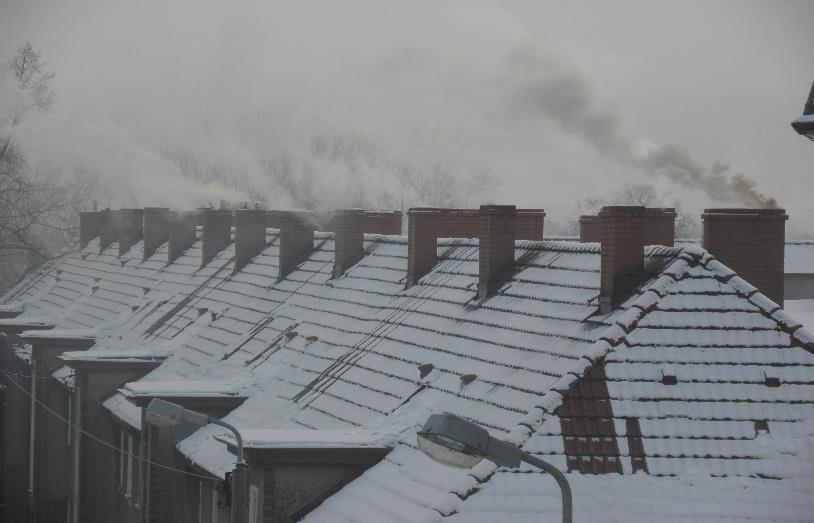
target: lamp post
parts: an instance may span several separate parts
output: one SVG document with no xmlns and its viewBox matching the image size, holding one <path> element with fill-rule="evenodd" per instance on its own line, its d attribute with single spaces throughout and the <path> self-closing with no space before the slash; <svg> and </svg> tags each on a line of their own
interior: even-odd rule
<svg viewBox="0 0 814 523">
<path fill-rule="evenodd" d="M 562 522 L 567 523 L 572 522 L 572 496 L 570 486 L 564 474 L 555 467 L 543 461 L 511 444 L 490 436 L 487 430 L 478 425 L 449 414 L 432 414 L 417 435 L 417 442 L 420 449 L 432 459 L 447 465 L 460 468 L 470 468 L 486 457 L 500 466 L 516 468 L 524 461 L 539 468 L 552 475 L 560 487 L 562 496 Z"/>
<path fill-rule="evenodd" d="M 183 422 L 199 427 L 203 427 L 209 424 L 219 425 L 231 431 L 234 435 L 237 448 L 237 461 L 232 478 L 232 495 L 231 504 L 232 520 L 236 523 L 246 523 L 248 519 L 248 466 L 244 458 L 243 441 L 240 432 L 232 425 L 201 413 L 187 409 L 177 404 L 156 398 L 151 400 L 145 413 L 145 417 L 148 422 L 159 427 L 170 427 Z"/>
<path fill-rule="evenodd" d="M 803 115 L 795 120 L 791 123 L 792 127 L 800 134 L 807 137 L 814 142 L 814 85 L 813 83 L 803 111 Z"/>
</svg>

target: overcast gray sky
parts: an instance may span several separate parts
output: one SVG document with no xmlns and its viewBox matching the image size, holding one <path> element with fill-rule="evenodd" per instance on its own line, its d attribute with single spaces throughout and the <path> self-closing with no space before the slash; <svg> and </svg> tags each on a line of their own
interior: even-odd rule
<svg viewBox="0 0 814 523">
<path fill-rule="evenodd" d="M 799 114 L 814 76 L 814 1 L 680 1 L 560 2 L 533 0 L 506 2 L 323 1 L 311 2 L 36 0 L 0 0 L 0 53 L 7 55 L 27 40 L 39 48 L 57 75 L 58 107 L 35 129 L 26 130 L 30 148 L 59 162 L 82 162 L 129 189 L 128 204 L 190 204 L 188 189 L 161 157 L 161 152 L 179 144 L 261 178 L 260 156 L 281 146 L 296 149 L 314 125 L 372 137 L 393 155 L 414 159 L 419 166 L 442 160 L 454 166 L 488 165 L 502 180 L 494 201 L 547 208 L 552 219 L 569 213 L 580 197 L 605 193 L 627 182 L 649 181 L 681 198 L 693 210 L 720 203 L 686 173 L 659 172 L 650 153 L 665 144 L 679 145 L 684 163 L 704 170 L 720 161 L 731 166 L 724 176 L 740 172 L 756 182 L 756 191 L 776 200 L 791 213 L 793 227 L 810 230 L 814 224 L 811 178 L 814 173 L 814 144 L 795 134 L 788 123 Z M 341 202 L 346 173 L 331 174 L 323 183 L 325 199 Z M 372 185 L 390 183 L 374 171 L 361 174 Z"/>
</svg>

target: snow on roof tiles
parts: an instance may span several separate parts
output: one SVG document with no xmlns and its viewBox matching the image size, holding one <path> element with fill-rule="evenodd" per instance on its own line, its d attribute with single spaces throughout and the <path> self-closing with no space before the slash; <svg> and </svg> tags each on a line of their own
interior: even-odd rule
<svg viewBox="0 0 814 523">
<path fill-rule="evenodd" d="M 326 501 L 308 519 L 335 520 L 359 518 L 434 520 L 447 515 L 481 513 L 484 502 L 497 509 L 508 500 L 502 477 L 534 482 L 537 475 L 495 473 L 488 463 L 468 472 L 450 469 L 432 462 L 415 448 L 414 432 L 431 412 L 450 412 L 473 420 L 565 469 L 569 463 L 557 412 L 569 388 L 598 363 L 603 364 L 622 470 L 631 473 L 627 419 L 636 417 L 650 475 L 703 474 L 760 477 L 805 477 L 795 446 L 779 451 L 766 442 L 787 431 L 811 440 L 811 434 L 796 427 L 814 418 L 814 390 L 809 377 L 814 358 L 804 347 L 812 338 L 749 286 L 699 248 L 648 247 L 648 267 L 658 273 L 618 310 L 607 316 L 595 315 L 599 283 L 599 245 L 563 241 L 517 242 L 515 277 L 495 296 L 481 303 L 477 298 L 478 263 L 477 240 L 445 239 L 438 243 L 439 264 L 416 285 L 406 290 L 406 241 L 401 237 L 366 235 L 366 256 L 343 277 L 332 280 L 333 234 L 316 233 L 314 253 L 285 280 L 276 282 L 278 257 L 276 231 L 270 229 L 267 249 L 242 271 L 232 275 L 233 244 L 200 269 L 200 241 L 173 263 L 166 266 L 166 246 L 142 263 L 138 243 L 123 260 L 114 257 L 115 244 L 102 254 L 92 245 L 16 288 L 10 297 L 63 328 L 108 326 L 92 352 L 131 350 L 166 352 L 167 360 L 141 381 L 203 380 L 243 384 L 252 395 L 224 419 L 246 430 L 366 430 L 373 425 L 407 433 L 385 459 Z M 230 469 L 233 459 L 223 444 L 210 437 L 223 431 L 210 425 L 182 441 L 178 448 L 194 462 L 218 476 Z M 104 406 L 137 429 L 141 422 L 136 408 L 117 393 Z M 583 480 L 586 488 L 614 488 L 613 475 Z M 768 421 L 770 436 L 756 431 L 754 420 Z M 423 377 L 417 366 L 431 364 L 432 369 Z M 517 504 L 529 504 L 517 488 Z M 664 384 L 665 374 L 675 378 L 675 385 Z M 497 511 L 504 520 L 513 514 Z M 688 498 L 701 491 L 688 489 Z"/>
</svg>

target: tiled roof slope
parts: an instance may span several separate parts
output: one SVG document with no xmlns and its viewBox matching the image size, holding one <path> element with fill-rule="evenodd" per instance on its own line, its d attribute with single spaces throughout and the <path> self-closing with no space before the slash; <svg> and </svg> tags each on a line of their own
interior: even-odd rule
<svg viewBox="0 0 814 523">
<path fill-rule="evenodd" d="M 642 449 L 649 475 L 697 478 L 688 485 L 627 479 L 611 473 L 590 481 L 594 490 L 623 493 L 628 488 L 655 488 L 663 498 L 673 484 L 672 502 L 656 508 L 638 494 L 624 493 L 629 511 L 614 515 L 640 520 L 658 517 L 717 519 L 752 517 L 758 520 L 807 521 L 814 506 L 806 492 L 814 485 L 814 379 L 811 335 L 752 287 L 702 250 L 687 248 L 680 259 L 656 283 L 638 297 L 586 356 L 604 369 L 622 472 L 629 475 L 642 452 L 634 452 L 631 441 Z M 541 475 L 495 470 L 493 463 L 484 462 L 471 472 L 477 483 L 456 492 L 463 500 L 453 510 L 466 520 L 530 521 L 551 510 L 535 490 L 529 488 Z M 568 464 L 562 431 L 563 399 L 576 391 L 590 397 L 590 388 L 574 374 L 562 379 L 514 429 L 509 439 L 565 470 Z M 765 496 L 745 496 L 734 487 L 762 492 L 779 484 L 783 502 L 773 505 L 777 510 L 766 512 Z M 588 443 L 601 439 L 588 428 L 576 447 L 586 449 L 580 459 L 591 460 L 597 457 Z M 589 494 L 575 489 L 576 505 L 597 519 L 603 513 L 579 497 Z M 782 482 L 767 480 L 715 481 L 710 477 L 783 478 Z M 719 505 L 714 511 L 708 492 L 716 492 Z M 637 420 L 638 430 L 629 435 L 630 419 Z M 704 498 L 705 513 L 692 505 Z M 522 479 L 526 485 L 509 491 Z M 548 492 L 557 489 L 549 478 Z"/>
<path fill-rule="evenodd" d="M 328 500 L 308 517 L 314 520 L 428 521 L 470 512 L 491 495 L 510 496 L 501 485 L 508 472 L 497 472 L 486 462 L 471 471 L 454 470 L 432 462 L 415 448 L 415 431 L 431 412 L 451 412 L 479 423 L 565 469 L 567 464 L 557 407 L 577 379 L 603 365 L 618 447 L 618 460 L 625 475 L 631 471 L 626 418 L 638 418 L 641 444 L 650 475 L 805 476 L 807 458 L 785 454 L 801 445 L 779 445 L 796 434 L 809 442 L 807 424 L 788 422 L 814 419 L 810 407 L 814 393 L 806 376 L 814 357 L 799 346 L 809 342 L 806 334 L 766 299 L 699 248 L 648 247 L 648 266 L 659 278 L 649 281 L 624 305 L 608 317 L 596 316 L 600 260 L 598 244 L 550 241 L 517 243 L 517 269 L 512 282 L 488 300 L 477 302 L 478 246 L 477 240 L 440 240 L 438 265 L 416 285 L 405 290 L 407 241 L 402 237 L 365 235 L 366 256 L 341 278 L 332 279 L 333 234 L 316 233 L 314 253 L 297 270 L 278 283 L 276 231 L 270 230 L 267 249 L 241 271 L 232 275 L 233 245 L 200 270 L 200 242 L 172 264 L 166 266 L 166 244 L 147 262 L 140 262 L 140 244 L 130 251 L 135 259 L 125 263 L 91 245 L 29 285 L 17 288 L 12 300 L 29 300 L 26 316 L 50 315 L 61 328 L 85 327 L 100 289 L 120 290 L 100 321 L 108 322 L 107 335 L 90 351 L 150 350 L 168 353 L 167 360 L 143 380 L 219 380 L 246 391 L 250 398 L 225 418 L 240 427 L 315 429 L 357 428 L 391 434 L 398 443 L 385 459 Z M 191 460 L 218 475 L 230 469 L 235 457 L 210 436 L 220 430 L 208 426 L 178 445 Z M 115 395 L 107 406 L 124 420 L 138 425 L 130 404 Z M 539 515 L 531 501 L 518 499 L 519 512 L 495 514 L 531 519 Z M 769 434 L 757 436 L 754 421 L 768 421 Z M 662 384 L 663 374 L 675 373 L 676 385 Z M 766 377 L 779 379 L 780 387 L 766 386 Z M 533 483 L 537 474 L 513 474 L 527 479 Z M 59 319 L 60 304 L 68 305 L 67 314 Z"/>
<path fill-rule="evenodd" d="M 440 264 L 416 286 L 403 291 L 406 268 L 406 241 L 397 237 L 367 237 L 368 255 L 342 278 L 330 281 L 329 266 L 322 267 L 319 277 L 298 270 L 290 278 L 299 289 L 274 308 L 271 321 L 256 335 L 257 341 L 237 340 L 225 360 L 194 369 L 208 378 L 223 377 L 230 365 L 251 369 L 257 392 L 224 419 L 240 427 L 328 429 L 359 426 L 396 433 L 409 432 L 386 459 L 352 485 L 369 504 L 364 511 L 382 507 L 379 519 L 389 519 L 391 507 L 409 508 L 410 519 L 434 518 L 447 511 L 454 497 L 449 491 L 463 483 L 472 484 L 466 474 L 429 463 L 415 448 L 414 431 L 431 411 L 450 411 L 474 420 L 505 436 L 551 386 L 581 363 L 580 358 L 609 326 L 614 317 L 585 320 L 595 312 L 598 290 L 599 246 L 557 242 L 518 242 L 518 269 L 512 282 L 499 295 L 479 304 L 475 299 L 478 277 L 477 240 L 443 240 L 439 245 Z M 204 428 L 178 446 L 194 462 L 218 474 L 229 470 L 234 458 L 212 436 L 219 428 Z M 172 362 L 181 357 L 180 351 L 149 376 L 156 379 L 176 379 Z M 679 252 L 673 249 L 651 248 L 651 262 L 657 265 Z M 422 378 L 418 365 L 432 364 L 432 371 Z M 469 383 L 460 379 L 466 375 L 477 376 Z M 427 467 L 437 469 L 427 475 Z"/>
<path fill-rule="evenodd" d="M 20 316 L 47 320 L 62 328 L 98 328 L 112 321 L 122 313 L 129 313 L 131 307 L 153 284 L 153 275 L 159 268 L 155 257 L 142 263 L 142 242 L 138 243 L 122 256 L 118 258 L 118 244 L 115 242 L 100 253 L 97 239 L 91 242 L 83 251 L 68 255 L 59 262 L 32 276 L 10 291 L 3 299 L 8 303 L 21 303 L 25 309 Z"/>
</svg>

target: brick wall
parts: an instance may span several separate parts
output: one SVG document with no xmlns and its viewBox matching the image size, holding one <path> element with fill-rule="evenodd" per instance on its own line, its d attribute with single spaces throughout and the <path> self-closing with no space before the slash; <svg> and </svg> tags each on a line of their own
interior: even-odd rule
<svg viewBox="0 0 814 523">
<path fill-rule="evenodd" d="M 121 256 L 129 251 L 133 245 L 142 239 L 143 235 L 143 219 L 144 213 L 143 209 L 120 209 L 117 213 L 117 222 L 119 249 L 118 254 Z"/>
<path fill-rule="evenodd" d="M 364 256 L 363 240 L 365 221 L 364 211 L 360 209 L 351 209 L 336 212 L 335 251 L 335 261 L 333 274 L 335 278 L 341 277 L 344 273 Z"/>
<path fill-rule="evenodd" d="M 86 211 L 84 212 L 80 212 L 80 250 L 85 248 L 92 239 L 100 235 L 102 223 L 102 213 L 98 211 Z"/>
<path fill-rule="evenodd" d="M 515 206 L 484 205 L 480 209 L 479 273 L 479 282 L 478 293 L 480 298 L 484 299 L 494 294 L 502 285 L 511 280 L 514 271 L 515 251 L 515 236 L 517 212 Z"/>
<path fill-rule="evenodd" d="M 168 237 L 168 263 L 172 263 L 194 244 L 196 237 L 196 225 L 200 217 L 200 212 L 171 212 L 168 218 L 168 226 L 169 230 Z"/>
<path fill-rule="evenodd" d="M 201 267 L 205 266 L 217 256 L 222 250 L 228 246 L 231 241 L 231 234 L 232 214 L 229 210 L 203 209 L 203 229 L 202 246 L 203 252 L 202 256 Z"/>
<path fill-rule="evenodd" d="M 706 209 L 702 215 L 704 228 L 703 239 L 704 248 L 775 302 L 782 305 L 784 298 L 784 261 L 785 223 L 788 217 L 784 209 Z"/>
<path fill-rule="evenodd" d="M 240 209 L 235 211 L 234 217 L 235 225 L 235 259 L 234 272 L 238 272 L 255 257 L 265 249 L 266 245 L 266 227 L 267 213 L 265 210 L 253 209 Z"/>
<path fill-rule="evenodd" d="M 600 310 L 604 313 L 609 312 L 627 298 L 640 281 L 643 274 L 643 265 L 645 238 L 645 208 L 641 206 L 607 206 L 600 211 L 601 227 L 601 244 Z"/>
<path fill-rule="evenodd" d="M 168 241 L 169 233 L 169 210 L 165 208 L 149 207 L 144 209 L 144 230 L 143 232 L 144 238 L 143 259 L 146 260 L 152 256 L 160 246 Z"/>
</svg>

